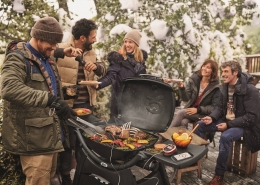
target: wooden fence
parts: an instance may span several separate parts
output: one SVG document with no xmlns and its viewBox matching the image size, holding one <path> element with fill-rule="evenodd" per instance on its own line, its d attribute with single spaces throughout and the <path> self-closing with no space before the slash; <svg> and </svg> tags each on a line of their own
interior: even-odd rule
<svg viewBox="0 0 260 185">
<path fill-rule="evenodd" d="M 246 69 L 247 69 L 249 73 L 260 72 L 260 55 L 247 55 L 246 58 L 247 63 L 246 65 Z"/>
</svg>

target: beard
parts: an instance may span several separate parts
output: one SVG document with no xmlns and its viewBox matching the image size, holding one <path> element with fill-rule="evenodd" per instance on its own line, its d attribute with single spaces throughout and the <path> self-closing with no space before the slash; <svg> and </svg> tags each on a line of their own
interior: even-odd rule
<svg viewBox="0 0 260 185">
<path fill-rule="evenodd" d="M 42 47 L 41 45 L 39 46 L 38 47 L 38 51 L 44 56 L 48 58 L 51 56 L 51 52 L 54 50 L 50 47 Z"/>
<path fill-rule="evenodd" d="M 92 49 L 92 44 L 94 44 L 89 42 L 89 41 L 86 41 L 83 45 L 84 48 L 86 48 L 84 49 L 88 51 Z"/>
</svg>

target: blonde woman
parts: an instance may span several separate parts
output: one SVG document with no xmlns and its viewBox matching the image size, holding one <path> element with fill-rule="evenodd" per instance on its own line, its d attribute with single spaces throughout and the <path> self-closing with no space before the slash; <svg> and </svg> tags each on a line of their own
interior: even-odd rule
<svg viewBox="0 0 260 185">
<path fill-rule="evenodd" d="M 146 69 L 145 62 L 147 59 L 147 53 L 139 48 L 140 43 L 141 35 L 138 30 L 131 30 L 124 36 L 124 43 L 121 48 L 118 52 L 113 51 L 108 54 L 109 67 L 105 76 L 98 81 L 102 83 L 95 87 L 98 89 L 101 89 L 108 86 L 112 84 L 112 94 L 110 102 L 110 118 L 109 122 L 115 122 L 114 119 L 118 114 L 118 96 L 120 91 L 122 87 L 122 80 L 129 77 L 137 77 L 141 74 L 146 74 Z"/>
</svg>

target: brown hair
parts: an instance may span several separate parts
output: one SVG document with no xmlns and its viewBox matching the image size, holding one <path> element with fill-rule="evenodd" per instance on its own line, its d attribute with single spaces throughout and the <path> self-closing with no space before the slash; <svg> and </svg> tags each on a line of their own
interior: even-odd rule
<svg viewBox="0 0 260 185">
<path fill-rule="evenodd" d="M 197 74 L 198 74 L 198 76 L 202 77 L 201 71 L 202 67 L 208 64 L 212 65 L 211 66 L 212 72 L 210 77 L 210 81 L 217 81 L 219 79 L 218 74 L 218 65 L 216 61 L 210 59 L 206 59 L 202 65 L 201 65 L 200 69 Z"/>
<path fill-rule="evenodd" d="M 140 48 L 135 44 L 135 47 L 133 52 L 135 61 L 140 62 L 144 61 L 143 60 L 143 54 L 141 50 L 142 49 L 138 49 Z M 126 54 L 127 52 L 124 45 L 123 45 L 120 50 L 120 52 L 122 55 L 125 61 L 127 58 Z"/>
</svg>

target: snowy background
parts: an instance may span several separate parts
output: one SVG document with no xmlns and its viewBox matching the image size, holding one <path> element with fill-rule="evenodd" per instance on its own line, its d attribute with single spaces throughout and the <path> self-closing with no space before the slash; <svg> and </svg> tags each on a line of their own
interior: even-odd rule
<svg viewBox="0 0 260 185">
<path fill-rule="evenodd" d="M 200 1 L 185 1 L 176 3 L 172 0 L 166 1 L 150 1 L 148 2 L 140 0 L 119 0 L 119 8 L 115 11 L 109 11 L 109 7 L 102 12 L 102 17 L 96 22 L 100 25 L 97 34 L 98 44 L 97 52 L 100 58 L 104 57 L 109 51 L 102 48 L 105 44 L 111 44 L 111 41 L 118 41 L 118 38 L 131 29 L 139 29 L 142 35 L 140 48 L 148 52 L 153 58 L 152 65 L 148 66 L 150 73 L 154 73 L 162 77 L 187 78 L 191 72 L 197 69 L 204 60 L 210 57 L 221 63 L 221 62 L 235 58 L 239 59 L 244 68 L 245 64 L 246 49 L 250 49 L 250 43 L 246 43 L 247 37 L 241 26 L 237 28 L 238 16 L 236 1 L 224 0 L 210 0 L 209 6 Z M 60 18 L 59 22 L 63 28 L 64 32 L 63 42 L 66 42 L 71 35 L 71 28 L 77 20 L 84 17 L 90 19 L 96 15 L 95 5 L 93 0 L 87 0 L 83 1 L 79 0 L 68 0 L 68 6 L 70 11 L 78 15 L 73 15 L 74 21 L 67 18 L 63 21 L 62 17 L 68 13 L 61 9 L 58 10 Z M 251 24 L 255 26 L 260 26 L 260 0 L 243 0 L 242 5 L 242 16 L 252 15 L 252 20 Z M 227 31 L 219 30 L 216 26 L 223 24 L 226 19 L 232 22 Z M 124 16 L 129 18 L 120 22 L 118 18 L 119 11 L 125 11 Z M 57 6 L 57 0 L 45 0 L 51 5 Z M 144 16 L 144 12 L 141 12 L 140 7 L 144 8 L 145 5 L 148 17 Z M 156 11 L 167 12 L 161 16 L 152 13 Z M 32 17 L 36 22 L 40 17 L 32 15 Z M 178 18 L 174 21 L 175 14 L 178 14 Z M 155 47 L 155 43 L 160 44 Z M 19 0 L 13 1 L 18 3 Z"/>
</svg>

